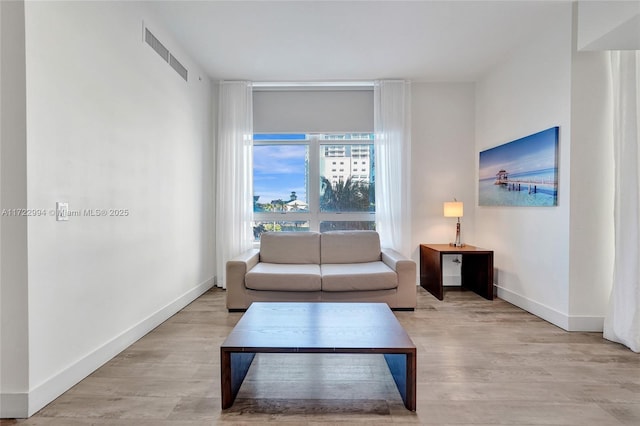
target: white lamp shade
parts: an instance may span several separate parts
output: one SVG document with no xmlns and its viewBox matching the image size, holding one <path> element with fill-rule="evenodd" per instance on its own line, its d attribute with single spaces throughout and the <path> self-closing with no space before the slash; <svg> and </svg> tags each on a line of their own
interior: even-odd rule
<svg viewBox="0 0 640 426">
<path fill-rule="evenodd" d="M 463 202 L 459 202 L 455 201 L 456 202 L 445 202 L 444 205 L 444 217 L 463 217 Z"/>
</svg>

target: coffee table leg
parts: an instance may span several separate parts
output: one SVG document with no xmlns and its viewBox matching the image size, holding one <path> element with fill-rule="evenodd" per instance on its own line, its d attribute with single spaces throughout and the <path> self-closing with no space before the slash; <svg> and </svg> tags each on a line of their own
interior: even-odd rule
<svg viewBox="0 0 640 426">
<path fill-rule="evenodd" d="M 232 352 L 221 348 L 221 400 L 223 409 L 231 407 L 237 395 L 243 381 L 255 356 L 255 353 L 237 352 Z"/>
<path fill-rule="evenodd" d="M 406 408 L 411 411 L 416 411 L 416 352 L 396 354 L 383 354 L 393 378 L 400 393 Z"/>
</svg>

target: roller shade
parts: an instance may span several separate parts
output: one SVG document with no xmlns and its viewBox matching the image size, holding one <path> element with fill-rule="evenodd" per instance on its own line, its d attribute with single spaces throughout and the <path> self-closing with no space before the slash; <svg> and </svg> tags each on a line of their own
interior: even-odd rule
<svg viewBox="0 0 640 426">
<path fill-rule="evenodd" d="M 352 90 L 343 89 L 339 90 L 269 90 L 263 91 L 253 90 L 253 125 L 255 133 L 291 132 L 372 132 L 374 128 L 373 95 L 373 89 L 358 89 Z"/>
</svg>

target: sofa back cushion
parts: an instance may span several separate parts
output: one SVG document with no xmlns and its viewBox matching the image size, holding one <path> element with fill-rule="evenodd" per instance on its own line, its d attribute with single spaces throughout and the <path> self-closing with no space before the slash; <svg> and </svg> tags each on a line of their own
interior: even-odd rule
<svg viewBox="0 0 640 426">
<path fill-rule="evenodd" d="M 266 232 L 261 235 L 260 252 L 260 261 L 263 262 L 281 264 L 320 264 L 320 234 L 315 232 Z"/>
<path fill-rule="evenodd" d="M 381 252 L 379 236 L 377 232 L 373 231 L 329 231 L 321 234 L 321 241 L 320 245 L 321 253 L 321 264 L 333 264 L 356 263 L 372 262 L 381 260 Z"/>
</svg>

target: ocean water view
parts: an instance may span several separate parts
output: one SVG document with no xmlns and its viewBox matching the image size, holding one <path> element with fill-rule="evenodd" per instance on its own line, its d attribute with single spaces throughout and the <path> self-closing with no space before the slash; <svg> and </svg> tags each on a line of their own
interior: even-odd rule
<svg viewBox="0 0 640 426">
<path fill-rule="evenodd" d="M 496 177 L 486 178 L 479 181 L 479 205 L 484 206 L 492 206 L 496 205 L 507 206 L 552 206 L 557 205 L 557 182 L 555 181 L 556 171 L 555 167 L 546 169 L 516 174 L 510 174 L 508 178 L 509 184 L 495 184 Z"/>
</svg>

